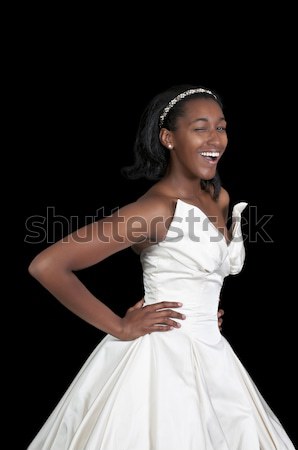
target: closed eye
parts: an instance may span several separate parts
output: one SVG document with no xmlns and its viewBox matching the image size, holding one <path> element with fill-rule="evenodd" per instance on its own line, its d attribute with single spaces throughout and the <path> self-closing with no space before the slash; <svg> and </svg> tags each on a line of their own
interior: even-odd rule
<svg viewBox="0 0 298 450">
<path fill-rule="evenodd" d="M 215 129 L 220 132 L 224 132 L 227 130 L 225 129 L 227 128 L 223 127 L 220 126 Z M 206 128 L 195 128 L 195 131 L 208 131 L 208 129 Z"/>
</svg>

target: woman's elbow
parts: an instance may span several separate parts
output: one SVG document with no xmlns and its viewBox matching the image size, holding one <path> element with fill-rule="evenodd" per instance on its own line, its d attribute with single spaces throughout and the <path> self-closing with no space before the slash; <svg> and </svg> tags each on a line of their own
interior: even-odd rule
<svg viewBox="0 0 298 450">
<path fill-rule="evenodd" d="M 28 268 L 28 271 L 30 275 L 37 279 L 38 279 L 42 278 L 44 274 L 48 272 L 51 266 L 51 263 L 50 258 L 46 257 L 43 255 L 37 255 L 31 262 Z"/>
</svg>

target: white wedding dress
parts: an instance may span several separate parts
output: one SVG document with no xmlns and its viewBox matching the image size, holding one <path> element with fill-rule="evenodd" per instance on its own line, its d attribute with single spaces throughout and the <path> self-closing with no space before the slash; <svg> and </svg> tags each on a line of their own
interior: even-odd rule
<svg viewBox="0 0 298 450">
<path fill-rule="evenodd" d="M 244 247 L 241 233 L 240 218 L 246 203 L 239 203 L 233 207 L 233 238 L 228 246 L 223 236 L 200 209 L 178 199 L 173 220 L 164 241 L 145 249 L 141 255 L 144 274 L 145 299 L 147 304 L 163 301 L 178 301 L 184 304 L 179 310 L 186 315 L 186 320 L 181 321 L 181 328 L 170 331 L 149 334 L 132 341 L 121 341 L 108 334 L 94 350 L 44 425 L 27 449 L 33 450 L 272 450 L 295 449 L 279 421 L 264 400 L 245 369 L 226 340 L 219 331 L 217 321 L 218 300 L 224 277 L 240 272 L 244 261 Z"/>
</svg>

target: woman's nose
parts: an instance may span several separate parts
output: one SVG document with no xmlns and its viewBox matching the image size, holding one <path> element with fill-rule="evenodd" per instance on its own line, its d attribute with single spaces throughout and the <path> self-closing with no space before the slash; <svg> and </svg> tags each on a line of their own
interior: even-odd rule
<svg viewBox="0 0 298 450">
<path fill-rule="evenodd" d="M 208 135 L 208 142 L 214 143 L 213 142 L 217 143 L 220 142 L 221 138 L 219 132 L 215 129 L 210 129 Z"/>
</svg>

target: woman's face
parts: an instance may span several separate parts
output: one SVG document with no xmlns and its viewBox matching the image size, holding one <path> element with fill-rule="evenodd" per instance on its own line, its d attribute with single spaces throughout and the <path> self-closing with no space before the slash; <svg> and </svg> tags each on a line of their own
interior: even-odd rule
<svg viewBox="0 0 298 450">
<path fill-rule="evenodd" d="M 218 162 L 225 150 L 228 142 L 226 131 L 226 122 L 222 110 L 215 100 L 203 98 L 190 100 L 184 105 L 184 116 L 177 119 L 176 130 L 171 132 L 172 144 L 172 150 L 170 150 L 171 160 L 170 170 L 181 171 L 187 176 L 207 180 L 213 178 L 215 175 Z"/>
</svg>

